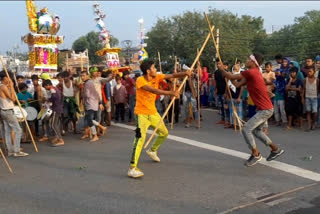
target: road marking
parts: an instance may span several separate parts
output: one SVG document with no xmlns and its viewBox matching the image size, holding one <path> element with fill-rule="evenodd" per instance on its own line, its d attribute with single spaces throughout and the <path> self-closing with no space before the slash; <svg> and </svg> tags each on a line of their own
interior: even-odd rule
<svg viewBox="0 0 320 214">
<path fill-rule="evenodd" d="M 177 136 L 171 135 L 170 134 L 167 138 L 171 140 L 201 148 L 217 152 L 246 160 L 248 159 L 249 155 L 250 154 L 222 147 L 204 143 L 197 141 Z M 318 173 L 292 165 L 277 161 L 273 161 L 269 162 L 264 158 L 259 163 L 263 165 L 283 171 L 294 175 L 315 181 L 320 181 L 320 174 Z M 119 127 L 128 129 L 133 130 L 137 129 L 136 128 L 135 126 L 125 125 L 126 124 L 113 123 L 113 125 Z M 147 134 L 152 134 L 153 132 L 152 130 L 148 130 Z"/>
<path fill-rule="evenodd" d="M 293 197 L 288 197 L 284 198 L 280 198 L 280 199 L 265 203 L 268 205 L 271 206 L 279 205 L 278 204 L 289 201 L 293 199 Z"/>
</svg>

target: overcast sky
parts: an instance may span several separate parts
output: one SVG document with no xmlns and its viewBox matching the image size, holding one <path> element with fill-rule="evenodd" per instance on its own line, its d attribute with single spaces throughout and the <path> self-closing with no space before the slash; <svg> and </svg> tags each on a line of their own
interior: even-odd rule
<svg viewBox="0 0 320 214">
<path fill-rule="evenodd" d="M 108 30 L 121 41 L 124 40 L 133 40 L 134 44 L 138 44 L 139 28 L 138 19 L 143 17 L 145 21 L 145 27 L 147 31 L 156 23 L 158 17 L 166 17 L 178 14 L 182 14 L 185 11 L 207 11 L 209 7 L 215 8 L 221 10 L 228 10 L 239 15 L 261 16 L 264 20 L 264 24 L 267 31 L 270 32 L 273 24 L 276 29 L 288 24 L 293 24 L 295 17 L 303 16 L 306 11 L 311 10 L 320 10 L 320 2 L 316 1 L 219 1 L 100 1 L 101 8 L 107 16 L 104 20 Z M 59 46 L 60 49 L 66 48 L 70 48 L 74 40 L 92 30 L 97 31 L 93 20 L 94 16 L 92 7 L 93 1 L 34 1 L 39 10 L 44 7 L 48 7 L 50 12 L 60 15 L 61 24 L 61 28 L 57 35 L 65 35 L 65 43 Z M 10 50 L 15 44 L 19 45 L 21 51 L 27 51 L 27 45 L 21 42 L 21 37 L 29 32 L 25 1 L 0 1 L 0 54 L 4 54 L 6 50 Z"/>
</svg>

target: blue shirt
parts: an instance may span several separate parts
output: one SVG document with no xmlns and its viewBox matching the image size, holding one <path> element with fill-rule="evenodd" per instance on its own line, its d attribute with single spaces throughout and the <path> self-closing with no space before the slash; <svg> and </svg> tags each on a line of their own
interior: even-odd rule
<svg viewBox="0 0 320 214">
<path fill-rule="evenodd" d="M 283 74 L 276 76 L 276 80 L 274 82 L 276 87 L 275 91 L 275 95 L 274 100 L 284 100 L 285 96 L 285 91 L 286 83 L 285 78 L 281 75 Z"/>
<path fill-rule="evenodd" d="M 17 94 L 18 100 L 20 101 L 24 101 L 24 103 L 22 105 L 26 107 L 28 106 L 28 99 L 33 99 L 32 95 L 30 95 L 32 94 L 26 91 L 25 93 L 20 92 L 20 93 Z"/>
</svg>

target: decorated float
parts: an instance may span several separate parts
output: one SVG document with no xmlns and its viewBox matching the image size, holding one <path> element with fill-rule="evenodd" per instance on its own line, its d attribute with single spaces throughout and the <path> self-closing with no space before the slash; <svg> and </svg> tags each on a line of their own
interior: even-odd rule
<svg viewBox="0 0 320 214">
<path fill-rule="evenodd" d="M 43 8 L 38 12 L 33 0 L 27 0 L 26 4 L 28 20 L 30 33 L 22 37 L 23 41 L 28 44 L 29 48 L 28 57 L 29 55 L 29 70 L 31 70 L 24 75 L 29 78 L 33 74 L 37 74 L 48 73 L 51 77 L 55 77 L 57 73 L 58 63 L 58 45 L 63 43 L 64 37 L 62 36 L 56 35 L 60 28 L 60 19 L 58 15 L 55 15 L 49 12 L 47 7 Z"/>
<path fill-rule="evenodd" d="M 96 52 L 96 55 L 103 57 L 105 57 L 105 63 L 106 61 L 105 67 L 106 65 L 105 70 L 111 70 L 116 73 L 124 71 L 129 69 L 129 67 L 121 67 L 121 66 L 119 58 L 119 53 L 121 50 L 121 48 L 115 47 L 110 47 L 110 40 L 111 36 L 109 31 L 106 28 L 104 21 L 104 19 L 106 16 L 103 12 L 100 7 L 100 3 L 94 2 L 93 7 L 94 13 L 96 16 L 94 19 L 95 23 L 96 21 L 96 26 L 99 30 L 100 32 L 99 39 L 102 43 L 104 47 Z"/>
</svg>

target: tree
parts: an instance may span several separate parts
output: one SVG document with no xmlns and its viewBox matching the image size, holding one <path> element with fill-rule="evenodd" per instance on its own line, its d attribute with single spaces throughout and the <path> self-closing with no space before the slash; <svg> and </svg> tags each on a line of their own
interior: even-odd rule
<svg viewBox="0 0 320 214">
<path fill-rule="evenodd" d="M 195 11 L 193 12 L 188 11 L 182 14 L 170 17 L 158 18 L 156 25 L 146 34 L 149 37 L 147 50 L 149 54 L 149 58 L 157 59 L 157 51 L 161 52 L 161 57 L 162 61 L 168 61 L 173 66 L 174 56 L 177 56 L 184 63 L 191 64 L 196 56 L 198 48 L 199 50 L 209 32 L 208 26 L 204 15 L 200 12 Z M 220 32 L 220 52 L 223 60 L 233 64 L 236 58 L 243 60 L 250 55 L 252 51 L 261 49 L 255 41 L 266 37 L 266 33 L 263 27 L 263 19 L 260 17 L 243 16 L 239 17 L 231 12 L 212 9 L 210 7 L 208 14 L 211 24 L 215 26 L 215 29 L 219 28 Z M 206 66 L 212 71 L 214 67 L 215 57 L 216 52 L 211 37 L 200 59 L 201 63 Z"/>
<path fill-rule="evenodd" d="M 319 39 L 320 35 L 320 10 L 313 10 L 305 13 L 304 16 L 295 18 L 295 23 L 291 25 L 287 25 L 278 31 L 273 33 L 263 41 L 262 40 L 262 45 L 265 50 L 267 59 L 273 58 L 277 53 L 281 53 L 283 56 L 294 57 L 298 61 L 303 61 L 307 57 L 311 57 L 313 58 L 320 53 L 320 43 Z"/>
<path fill-rule="evenodd" d="M 99 37 L 99 32 L 96 32 L 92 31 L 90 32 L 84 36 L 79 37 L 78 39 L 73 42 L 72 49 L 76 52 L 82 52 L 86 49 L 88 49 L 88 53 L 90 62 L 90 64 L 99 64 L 103 61 L 103 57 L 98 56 L 97 57 L 96 52 L 104 47 L 102 43 L 100 42 Z M 119 44 L 119 40 L 111 35 L 110 42 L 110 46 L 113 47 Z"/>
</svg>

